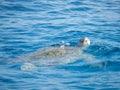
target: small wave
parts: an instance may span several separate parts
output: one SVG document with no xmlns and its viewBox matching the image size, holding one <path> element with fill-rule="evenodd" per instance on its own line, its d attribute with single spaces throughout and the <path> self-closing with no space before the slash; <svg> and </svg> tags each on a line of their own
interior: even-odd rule
<svg viewBox="0 0 120 90">
<path fill-rule="evenodd" d="M 11 6 L 7 5 L 9 6 L 5 5 L 1 5 L 2 9 L 0 9 L 4 11 L 5 10 L 18 11 L 27 11 L 25 12 L 30 11 L 36 11 L 33 9 L 29 8 L 22 5 L 18 5 L 20 4 L 16 5 L 9 5 Z"/>
</svg>

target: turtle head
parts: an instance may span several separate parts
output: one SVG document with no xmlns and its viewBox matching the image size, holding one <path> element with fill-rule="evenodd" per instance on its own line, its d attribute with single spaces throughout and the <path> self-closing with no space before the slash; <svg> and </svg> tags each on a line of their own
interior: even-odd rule
<svg viewBox="0 0 120 90">
<path fill-rule="evenodd" d="M 78 47 L 85 48 L 89 46 L 90 44 L 90 39 L 86 37 L 83 37 L 85 38 L 80 39 L 78 45 Z"/>
</svg>

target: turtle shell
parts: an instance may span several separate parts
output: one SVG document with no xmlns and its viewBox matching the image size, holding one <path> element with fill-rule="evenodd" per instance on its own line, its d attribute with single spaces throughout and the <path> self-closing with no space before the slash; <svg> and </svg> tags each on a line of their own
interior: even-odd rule
<svg viewBox="0 0 120 90">
<path fill-rule="evenodd" d="M 22 61 L 23 60 L 26 62 L 33 63 L 33 64 L 41 66 L 42 65 L 46 65 L 44 66 L 49 65 L 55 65 L 62 64 L 74 61 L 80 58 L 81 56 L 82 58 L 82 50 L 78 47 L 47 47 L 49 48 L 45 48 L 30 54 L 25 55 L 22 57 Z"/>
</svg>

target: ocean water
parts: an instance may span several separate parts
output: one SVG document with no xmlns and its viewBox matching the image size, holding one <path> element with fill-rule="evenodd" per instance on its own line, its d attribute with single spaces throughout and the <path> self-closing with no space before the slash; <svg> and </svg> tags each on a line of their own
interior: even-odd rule
<svg viewBox="0 0 120 90">
<path fill-rule="evenodd" d="M 120 1 L 118 0 L 0 0 L 0 90 L 120 90 Z M 54 45 L 58 44 L 62 41 L 69 42 L 71 46 L 75 46 L 81 37 L 87 37 L 91 39 L 91 44 L 84 52 L 89 54 L 95 57 L 99 62 L 93 63 L 88 63 L 81 59 L 61 65 L 58 65 L 50 67 L 37 67 L 37 70 L 27 71 L 21 70 L 21 64 L 17 58 L 23 55 L 35 52 L 40 49 Z M 20 60 L 24 63 L 24 61 Z"/>
</svg>

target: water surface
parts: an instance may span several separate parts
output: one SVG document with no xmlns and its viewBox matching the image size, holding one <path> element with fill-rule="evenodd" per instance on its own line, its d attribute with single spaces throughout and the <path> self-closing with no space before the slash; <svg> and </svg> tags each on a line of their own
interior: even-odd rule
<svg viewBox="0 0 120 90">
<path fill-rule="evenodd" d="M 0 77 L 0 86 L 1 90 L 60 90 L 120 90 L 120 68 L 119 70 L 120 62 L 120 1 L 118 0 L 70 0 L 23 0 L 17 1 L 19 0 L 1 0 L 0 3 L 0 72 L 1 70 Z M 92 67 L 90 64 L 84 63 L 80 60 L 67 64 L 55 66 L 56 67 L 40 67 L 35 71 L 30 72 L 26 71 L 21 71 L 20 67 L 21 63 L 11 63 L 9 62 L 17 61 L 16 57 L 34 52 L 42 48 L 57 44 L 62 41 L 69 42 L 74 46 L 80 38 L 85 36 L 89 37 L 91 40 L 91 45 L 85 52 L 90 54 L 94 56 L 102 63 L 104 67 L 98 68 L 100 67 Z"/>
</svg>

